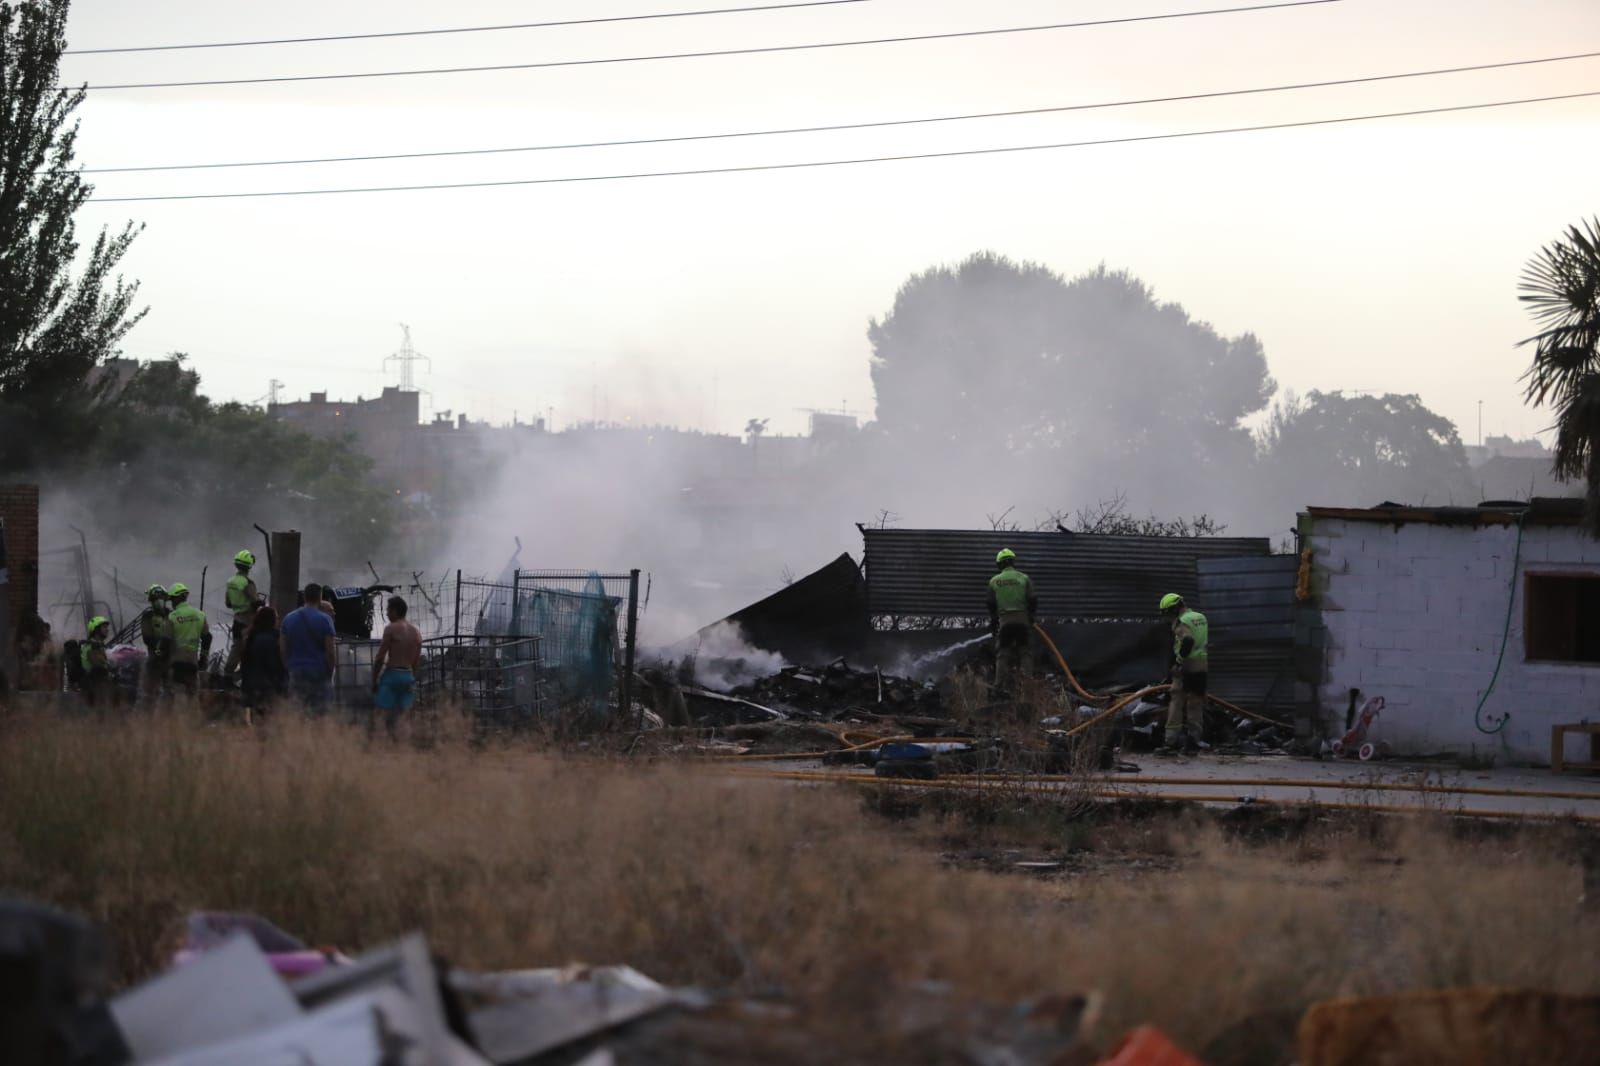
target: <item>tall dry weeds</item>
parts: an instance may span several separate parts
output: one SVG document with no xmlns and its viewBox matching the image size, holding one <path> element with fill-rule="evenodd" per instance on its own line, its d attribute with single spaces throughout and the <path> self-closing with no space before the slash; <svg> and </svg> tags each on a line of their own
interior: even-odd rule
<svg viewBox="0 0 1600 1066">
<path fill-rule="evenodd" d="M 160 967 L 178 918 L 194 908 L 255 910 L 313 942 L 360 948 L 419 927 L 453 960 L 475 968 L 625 961 L 664 981 L 787 994 L 834 1020 L 880 1016 L 903 985 L 928 978 L 949 982 L 956 996 L 1008 1001 L 1045 992 L 1102 990 L 1110 1030 L 1151 1020 L 1197 1049 L 1244 1017 L 1295 1010 L 1326 995 L 1489 981 L 1600 993 L 1595 923 L 1570 837 L 1551 832 L 1464 838 L 1440 818 L 1386 834 L 1326 829 L 1318 840 L 1257 844 L 1228 838 L 1203 819 L 1094 830 L 1096 854 L 1158 845 L 1171 854 L 1157 869 L 1128 864 L 1055 882 L 960 870 L 941 863 L 937 827 L 871 817 L 852 794 L 825 786 L 731 778 L 706 765 L 641 764 L 504 747 L 481 750 L 445 736 L 428 751 L 368 741 L 348 726 L 281 717 L 262 731 L 200 724 L 182 713 L 124 720 L 0 719 L 0 887 L 89 913 L 114 932 L 130 978 Z M 1076 820 L 993 822 L 976 832 L 1025 835 L 1031 846 L 1071 850 L 1085 844 Z"/>
</svg>

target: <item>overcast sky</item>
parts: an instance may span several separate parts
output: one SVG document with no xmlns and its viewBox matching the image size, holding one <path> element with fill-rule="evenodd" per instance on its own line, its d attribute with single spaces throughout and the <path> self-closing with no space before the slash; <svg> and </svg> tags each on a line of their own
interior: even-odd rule
<svg viewBox="0 0 1600 1066">
<path fill-rule="evenodd" d="M 286 397 L 374 395 L 406 321 L 433 368 L 417 371 L 434 407 L 498 421 L 553 412 L 557 426 L 594 416 L 735 431 L 753 416 L 799 431 L 806 407 L 871 412 L 866 326 L 910 273 L 986 248 L 1074 274 L 1102 263 L 1130 270 L 1225 333 L 1256 332 L 1283 387 L 1415 392 L 1475 441 L 1480 399 L 1486 432 L 1532 433 L 1549 419 L 1522 406 L 1517 379 L 1528 357 L 1512 345 L 1531 331 L 1515 289 L 1524 260 L 1577 219 L 1600 211 L 1600 97 L 1446 115 L 1117 145 L 773 172 L 440 191 L 89 205 L 81 223 L 147 223 L 125 264 L 152 310 L 125 345 L 138 358 L 188 351 L 214 397 L 255 401 L 277 377 Z M 526 146 L 1010 110 L 1336 79 L 1600 51 L 1600 4 L 1586 0 L 1346 0 L 1296 8 L 952 40 L 771 54 L 399 78 L 91 92 L 81 114 L 80 161 L 89 168 Z M 1326 118 L 1600 90 L 1600 58 L 1403 81 L 1095 111 L 836 133 L 424 160 L 93 176 L 102 197 L 508 180 L 759 164 L 1075 141 Z M 1226 7 L 1248 0 L 864 0 L 809 9 L 372 41 L 67 57 L 66 80 L 97 84 L 524 63 L 935 33 Z M 375 32 L 693 10 L 778 0 L 295 0 L 250 5 L 202 0 L 74 0 L 70 46 L 90 48 Z"/>
</svg>

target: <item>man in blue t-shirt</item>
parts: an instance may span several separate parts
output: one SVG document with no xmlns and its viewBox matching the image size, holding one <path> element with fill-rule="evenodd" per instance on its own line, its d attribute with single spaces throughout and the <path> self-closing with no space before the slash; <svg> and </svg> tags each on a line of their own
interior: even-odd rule
<svg viewBox="0 0 1600 1066">
<path fill-rule="evenodd" d="M 335 631 L 333 621 L 321 607 L 322 589 L 316 582 L 305 586 L 304 605 L 289 613 L 280 625 L 280 640 L 283 659 L 287 668 L 292 693 L 312 710 L 324 709 L 329 699 L 329 685 L 335 665 Z"/>
</svg>

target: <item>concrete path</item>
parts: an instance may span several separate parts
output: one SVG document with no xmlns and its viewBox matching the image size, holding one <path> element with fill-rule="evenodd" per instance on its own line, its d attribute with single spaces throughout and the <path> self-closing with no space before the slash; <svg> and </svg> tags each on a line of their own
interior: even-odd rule
<svg viewBox="0 0 1600 1066">
<path fill-rule="evenodd" d="M 1250 802 L 1299 805 L 1312 802 L 1329 808 L 1452 813 L 1490 817 L 1573 817 L 1600 822 L 1600 776 L 1571 774 L 1558 777 L 1545 770 L 1516 768 L 1468 771 L 1443 763 L 1368 762 L 1265 756 L 1222 756 L 1206 754 L 1181 759 L 1140 754 L 1124 760 L 1141 768 L 1139 773 L 1117 773 L 1091 779 L 1096 796 L 1107 798 L 1144 796 L 1222 806 Z M 866 768 L 824 768 L 815 760 L 786 760 L 732 767 L 736 772 L 788 780 L 866 784 L 885 783 Z M 915 787 L 980 788 L 1021 788 L 1042 792 L 1082 790 L 1084 781 L 1063 775 L 1016 775 L 1004 776 L 948 774 L 930 782 L 907 782 Z"/>
</svg>

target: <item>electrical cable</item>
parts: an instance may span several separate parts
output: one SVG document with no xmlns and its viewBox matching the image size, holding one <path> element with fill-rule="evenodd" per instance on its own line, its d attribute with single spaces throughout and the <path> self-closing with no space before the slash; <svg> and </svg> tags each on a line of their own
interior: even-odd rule
<svg viewBox="0 0 1600 1066">
<path fill-rule="evenodd" d="M 1319 81 L 1165 96 L 987 112 L 826 125 L 542 145 L 251 161 L 85 168 L 78 172 L 86 174 L 153 172 L 405 160 L 648 145 L 858 130 L 1082 111 L 1164 103 L 1181 102 L 1408 79 L 1597 58 L 1600 51 L 1559 56 Z"/>
<path fill-rule="evenodd" d="M 1518 517 L 1516 541 L 1500 649 L 1490 681 L 1478 703 L 1474 715 L 1474 726 L 1480 733 L 1491 736 L 1504 731 L 1510 717 L 1510 711 L 1503 714 L 1498 725 L 1492 729 L 1485 729 L 1482 723 L 1482 712 L 1495 687 L 1509 640 L 1509 632 L 1516 595 L 1521 546 L 1526 518 L 1525 514 Z"/>
<path fill-rule="evenodd" d="M 188 201 L 449 190 L 563 184 L 793 170 L 1005 154 L 1194 138 L 1218 135 L 1312 127 L 1506 107 L 1600 96 L 1600 90 L 1547 96 L 1309 120 L 1054 143 L 797 162 L 560 177 L 406 185 L 108 197 L 90 197 L 85 203 L 111 203 Z"/>
<path fill-rule="evenodd" d="M 558 68 L 668 60 L 767 54 L 971 38 L 1116 25 L 1313 6 L 1344 2 L 1340 0 L 1279 0 L 1275 2 L 1245 6 L 1077 21 L 1064 23 L 851 40 L 765 46 L 690 52 L 446 68 L 436 68 L 201 80 L 84 85 L 85 91 L 204 87 L 293 83 Z M 60 86 L 60 91 L 76 91 L 72 86 Z"/>
<path fill-rule="evenodd" d="M 62 55 L 96 55 L 142 53 L 388 39 L 548 28 L 775 11 L 866 3 L 874 0 L 796 0 L 796 2 L 631 15 L 543 21 L 539 22 L 315 36 L 305 37 L 99 48 L 68 49 Z"/>
</svg>

